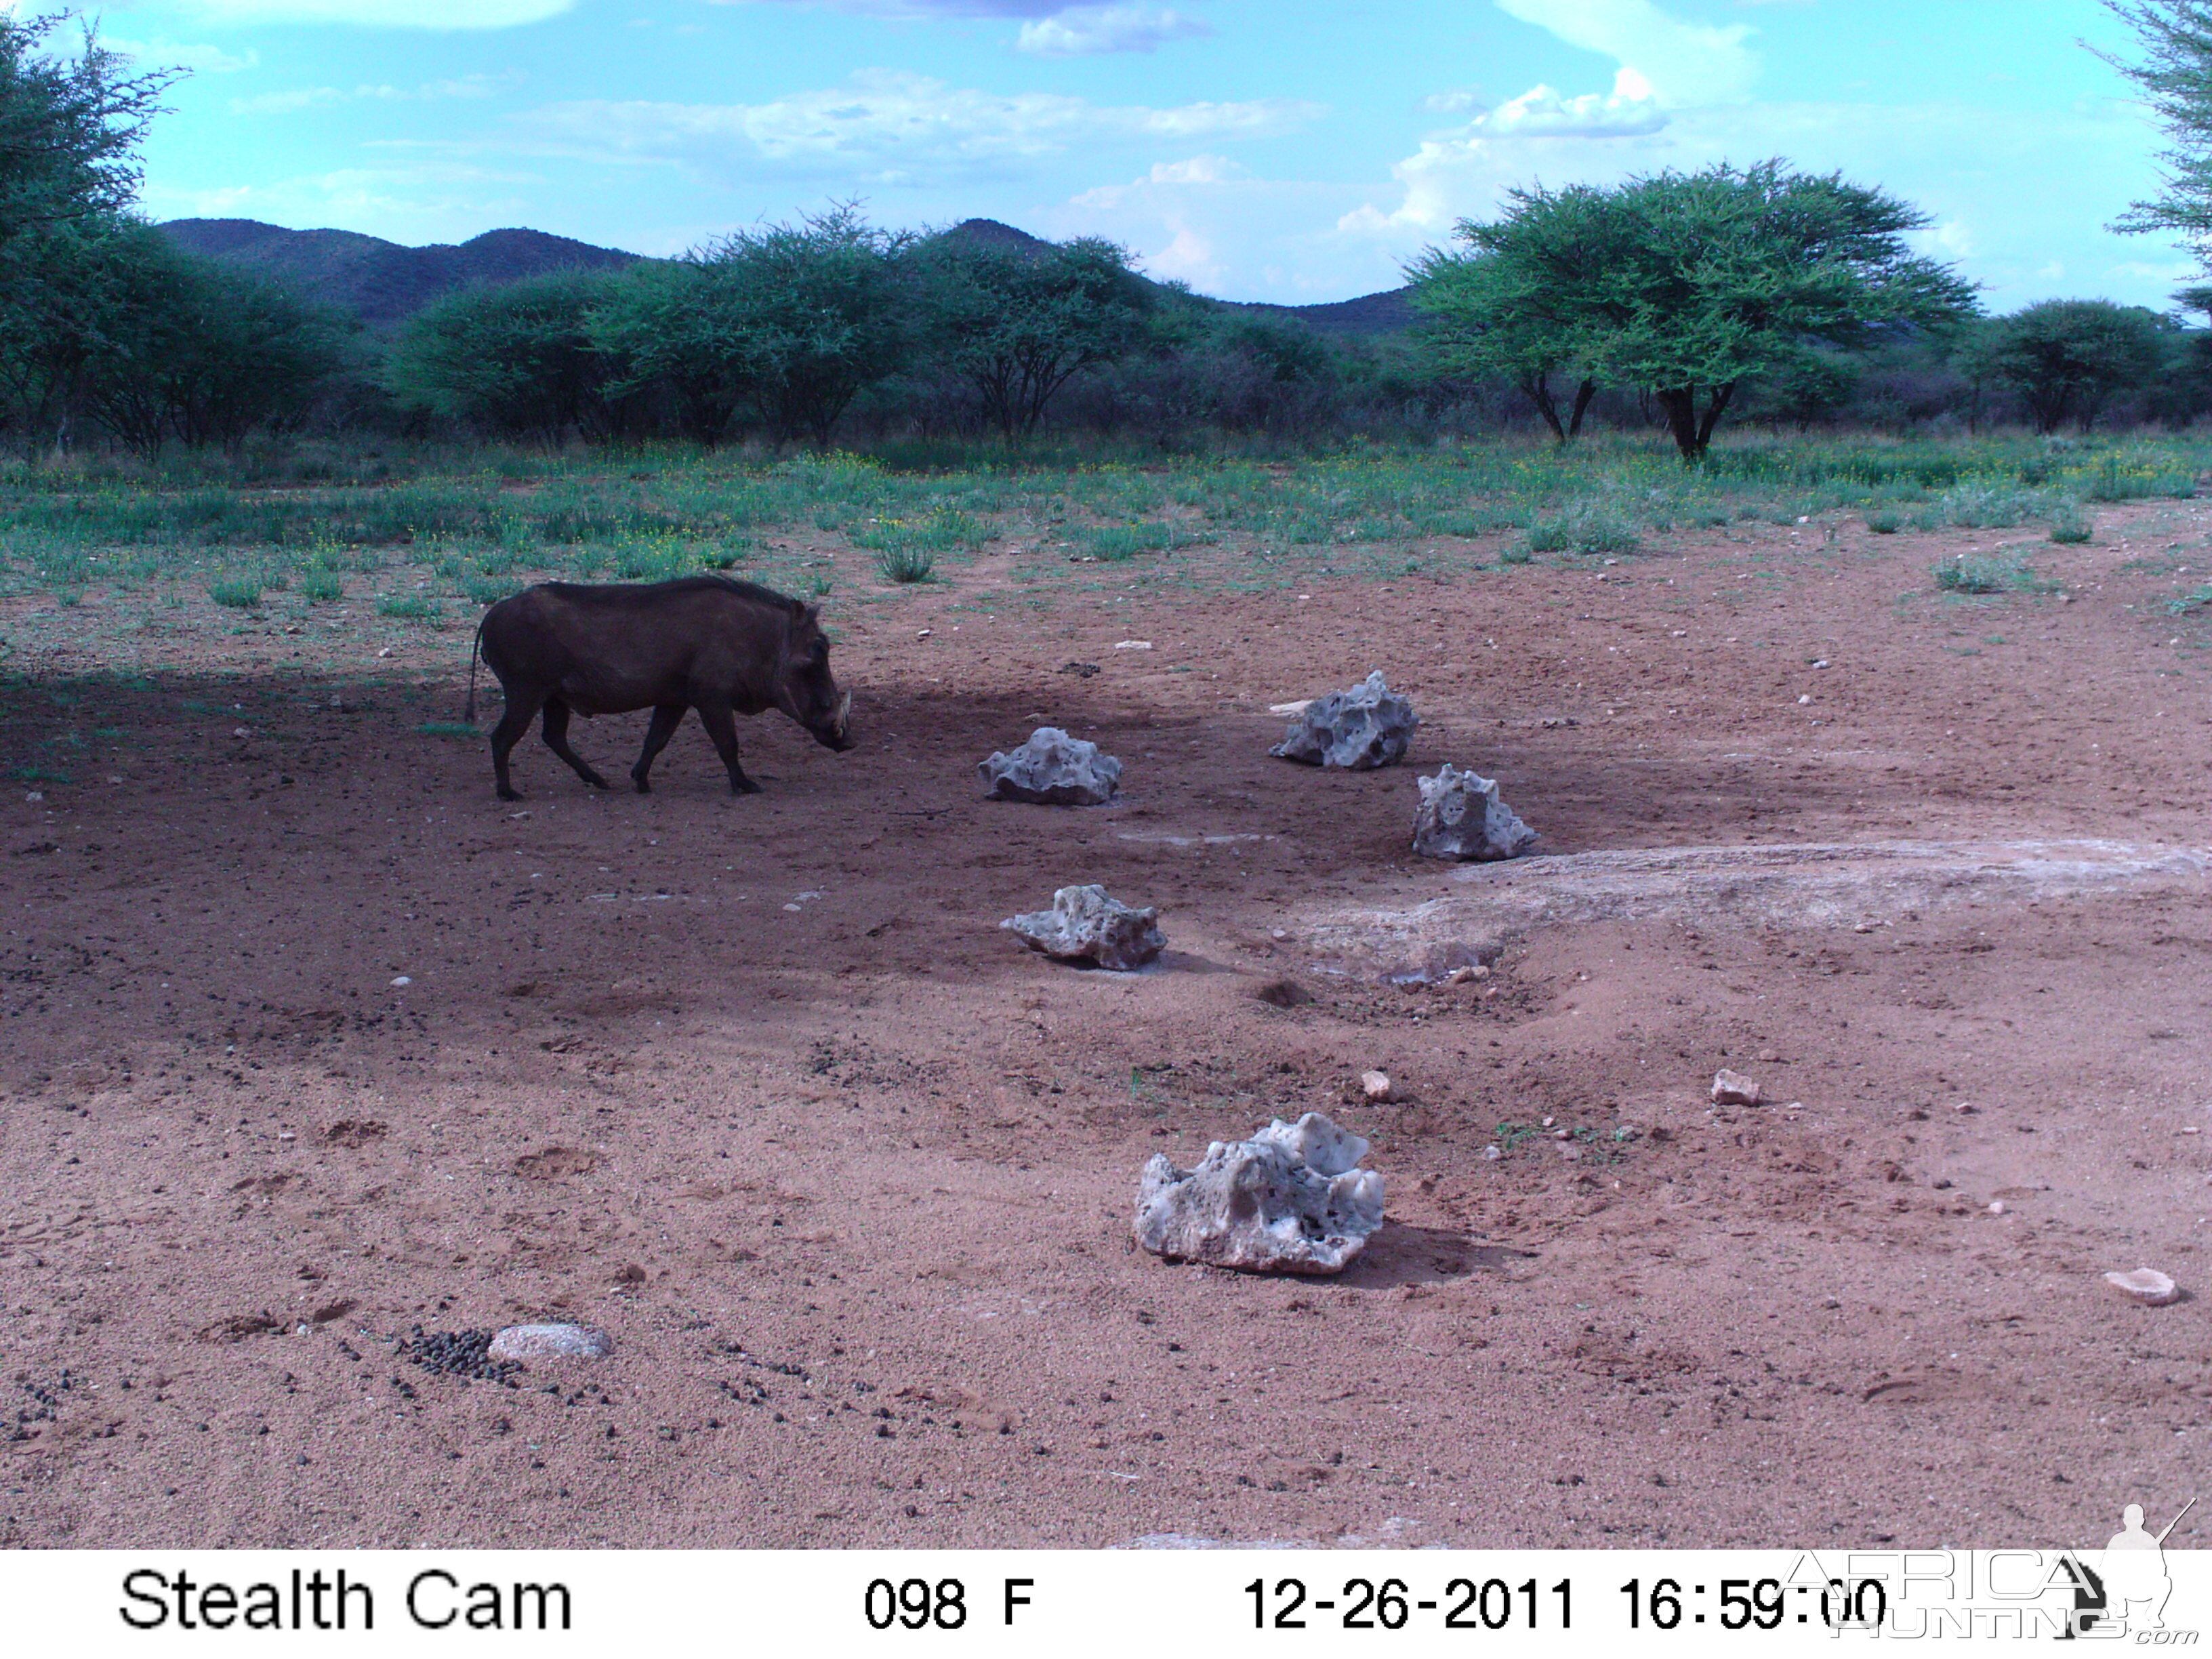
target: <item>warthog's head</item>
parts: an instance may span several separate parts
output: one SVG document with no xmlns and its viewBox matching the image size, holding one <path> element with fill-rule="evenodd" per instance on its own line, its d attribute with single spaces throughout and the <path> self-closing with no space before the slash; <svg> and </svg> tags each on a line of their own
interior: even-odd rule
<svg viewBox="0 0 2212 1659">
<path fill-rule="evenodd" d="M 776 684 L 779 706 L 823 745 L 840 752 L 857 746 L 849 732 L 850 693 L 840 691 L 829 666 L 829 643 L 820 626 L 817 607 L 809 605 L 794 614 L 787 640 L 787 648 Z"/>
</svg>

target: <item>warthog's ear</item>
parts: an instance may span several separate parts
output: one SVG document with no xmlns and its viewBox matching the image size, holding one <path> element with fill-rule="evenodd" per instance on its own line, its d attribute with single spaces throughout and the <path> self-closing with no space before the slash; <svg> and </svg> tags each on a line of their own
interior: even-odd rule
<svg viewBox="0 0 2212 1659">
<path fill-rule="evenodd" d="M 803 605 L 801 613 L 804 621 L 808 623 L 818 625 L 819 618 L 819 607 L 817 604 L 810 603 Z"/>
</svg>

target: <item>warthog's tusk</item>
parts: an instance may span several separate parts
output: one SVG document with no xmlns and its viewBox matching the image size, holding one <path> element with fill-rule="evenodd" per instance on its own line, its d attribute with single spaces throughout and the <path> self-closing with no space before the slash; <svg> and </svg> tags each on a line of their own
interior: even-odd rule
<svg viewBox="0 0 2212 1659">
<path fill-rule="evenodd" d="M 842 696 L 836 714 L 836 725 L 841 731 L 848 725 L 852 698 L 852 694 L 848 691 Z"/>
</svg>

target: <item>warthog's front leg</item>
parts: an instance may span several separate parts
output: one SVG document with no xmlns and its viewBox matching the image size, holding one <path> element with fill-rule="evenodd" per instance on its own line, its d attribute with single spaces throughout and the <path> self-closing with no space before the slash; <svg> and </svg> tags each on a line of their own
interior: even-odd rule
<svg viewBox="0 0 2212 1659">
<path fill-rule="evenodd" d="M 761 787 L 746 775 L 742 769 L 732 709 L 726 704 L 708 701 L 698 704 L 698 715 L 727 769 L 733 794 L 761 793 Z"/>
<path fill-rule="evenodd" d="M 568 705 L 558 697 L 550 697 L 544 706 L 543 738 L 547 746 L 572 769 L 588 786 L 603 790 L 610 788 L 607 781 L 579 757 L 568 744 L 567 733 L 571 712 Z"/>
<path fill-rule="evenodd" d="M 688 708 L 688 704 L 678 702 L 655 705 L 640 756 L 631 772 L 637 793 L 650 793 L 649 771 L 654 761 L 678 726 Z"/>
</svg>

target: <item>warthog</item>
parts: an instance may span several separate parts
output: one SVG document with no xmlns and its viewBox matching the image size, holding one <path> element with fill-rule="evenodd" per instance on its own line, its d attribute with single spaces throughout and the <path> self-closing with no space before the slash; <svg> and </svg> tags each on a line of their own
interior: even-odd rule
<svg viewBox="0 0 2212 1659">
<path fill-rule="evenodd" d="M 639 793 L 648 793 L 650 767 L 689 709 L 694 707 L 727 769 L 733 793 L 759 792 L 741 767 L 732 713 L 751 715 L 778 708 L 833 750 L 849 750 L 849 694 L 841 695 L 829 668 L 829 647 L 814 607 L 750 582 L 706 574 L 651 585 L 540 584 L 489 608 L 477 631 L 475 648 L 502 687 L 507 707 L 489 740 L 499 797 L 519 799 L 509 779 L 509 752 L 542 708 L 544 740 L 588 786 L 610 787 L 568 744 L 568 719 L 652 708 L 652 718 L 632 777 Z M 473 654 L 466 718 L 474 719 L 475 662 Z"/>
</svg>

